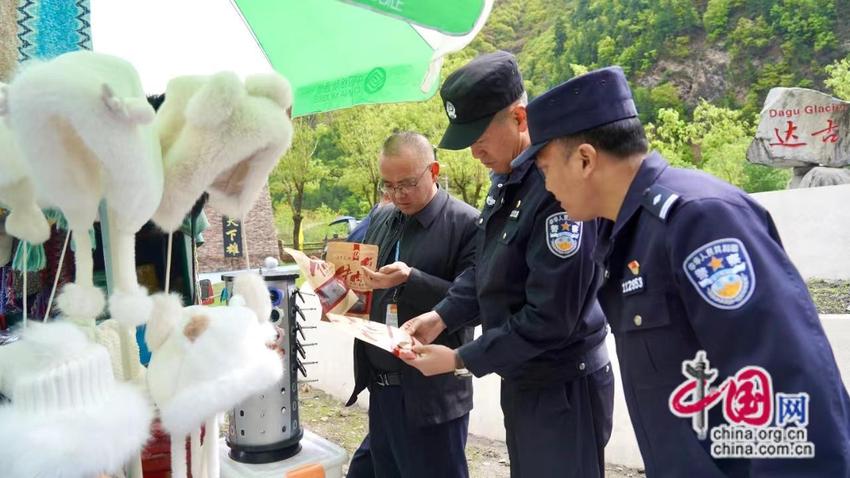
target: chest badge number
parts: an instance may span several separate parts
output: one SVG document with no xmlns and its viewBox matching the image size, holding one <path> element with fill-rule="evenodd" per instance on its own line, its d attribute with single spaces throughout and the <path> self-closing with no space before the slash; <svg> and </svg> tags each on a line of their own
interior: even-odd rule
<svg viewBox="0 0 850 478">
<path fill-rule="evenodd" d="M 640 265 L 637 260 L 633 260 L 628 264 L 628 268 L 632 275 L 632 276 L 622 281 L 622 294 L 627 296 L 642 292 L 645 288 L 645 282 L 644 278 L 640 273 Z"/>
<path fill-rule="evenodd" d="M 749 300 L 755 289 L 756 279 L 752 263 L 744 244 L 737 238 L 724 238 L 707 243 L 693 251 L 685 260 L 683 264 L 683 269 L 689 280 L 704 300 L 716 308 L 728 310 L 738 309 Z"/>
<path fill-rule="evenodd" d="M 576 254 L 580 248 L 583 225 L 580 221 L 571 220 L 565 212 L 551 214 L 546 221 L 546 239 L 549 250 L 556 256 L 562 258 L 568 258 Z"/>
</svg>

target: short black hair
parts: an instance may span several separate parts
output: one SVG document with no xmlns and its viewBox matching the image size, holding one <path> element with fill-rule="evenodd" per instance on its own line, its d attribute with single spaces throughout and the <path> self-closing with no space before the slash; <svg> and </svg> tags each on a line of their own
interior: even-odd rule
<svg viewBox="0 0 850 478">
<path fill-rule="evenodd" d="M 381 154 L 387 156 L 397 156 L 404 150 L 412 152 L 415 156 L 424 162 L 431 162 L 436 161 L 436 149 L 430 142 L 426 136 L 420 133 L 409 131 L 401 131 L 394 133 L 385 140 L 382 147 Z"/>
<path fill-rule="evenodd" d="M 639 118 L 635 117 L 617 121 L 561 138 L 562 141 L 575 146 L 582 143 L 590 144 L 596 149 L 605 151 L 617 157 L 624 158 L 637 154 L 644 154 L 648 152 L 649 147 L 644 128 Z"/>
</svg>

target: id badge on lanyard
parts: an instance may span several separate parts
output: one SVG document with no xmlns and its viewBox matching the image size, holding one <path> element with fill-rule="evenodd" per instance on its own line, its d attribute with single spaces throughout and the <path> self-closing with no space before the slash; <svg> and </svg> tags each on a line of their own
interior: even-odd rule
<svg viewBox="0 0 850 478">
<path fill-rule="evenodd" d="M 390 296 L 392 302 L 386 304 L 385 324 L 394 327 L 398 328 L 398 307 L 396 302 L 395 304 L 395 290 Z M 398 241 L 396 245 L 395 258 L 396 263 L 399 259 L 400 241 Z"/>
</svg>

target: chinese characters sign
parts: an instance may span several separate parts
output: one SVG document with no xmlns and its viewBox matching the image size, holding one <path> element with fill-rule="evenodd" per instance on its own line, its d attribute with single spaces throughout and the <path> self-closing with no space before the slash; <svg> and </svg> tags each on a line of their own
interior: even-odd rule
<svg viewBox="0 0 850 478">
<path fill-rule="evenodd" d="M 242 245 L 242 235 L 241 222 L 237 220 L 222 216 L 223 236 L 224 256 L 227 258 L 237 258 L 243 256 Z"/>
<path fill-rule="evenodd" d="M 328 245 L 327 260 L 336 266 L 336 276 L 344 281 L 357 295 L 358 302 L 346 313 L 351 316 L 368 319 L 372 301 L 372 292 L 370 287 L 366 285 L 362 268 L 366 267 L 372 270 L 377 269 L 376 265 L 378 253 L 378 246 L 346 242 L 330 242 Z"/>
<path fill-rule="evenodd" d="M 850 164 L 850 141 L 843 141 L 850 128 L 850 104 L 817 91 L 799 88 L 774 88 L 769 93 L 763 108 L 757 134 L 747 152 L 747 158 L 750 162 L 778 167 L 817 166 L 843 167 Z"/>
</svg>

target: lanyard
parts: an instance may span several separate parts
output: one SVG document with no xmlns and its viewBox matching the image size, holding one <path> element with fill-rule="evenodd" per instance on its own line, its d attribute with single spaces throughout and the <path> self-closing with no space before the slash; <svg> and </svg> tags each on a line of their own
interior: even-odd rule
<svg viewBox="0 0 850 478">
<path fill-rule="evenodd" d="M 395 261 L 397 262 L 399 261 L 400 245 L 400 239 L 399 239 L 396 244 L 395 253 Z"/>
</svg>

